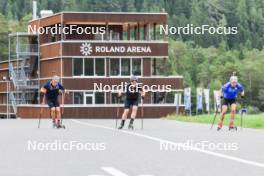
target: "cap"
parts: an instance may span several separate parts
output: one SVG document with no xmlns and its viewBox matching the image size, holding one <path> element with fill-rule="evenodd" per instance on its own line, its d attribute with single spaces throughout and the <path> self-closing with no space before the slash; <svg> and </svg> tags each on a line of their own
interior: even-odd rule
<svg viewBox="0 0 264 176">
<path fill-rule="evenodd" d="M 238 82 L 238 77 L 236 76 L 231 76 L 230 78 L 230 82 Z"/>
<path fill-rule="evenodd" d="M 52 81 L 53 80 L 57 82 L 59 82 L 60 78 L 60 77 L 56 75 L 52 77 Z"/>
<path fill-rule="evenodd" d="M 133 76 L 130 77 L 130 81 L 138 81 L 138 78 L 137 77 L 133 75 Z"/>
</svg>

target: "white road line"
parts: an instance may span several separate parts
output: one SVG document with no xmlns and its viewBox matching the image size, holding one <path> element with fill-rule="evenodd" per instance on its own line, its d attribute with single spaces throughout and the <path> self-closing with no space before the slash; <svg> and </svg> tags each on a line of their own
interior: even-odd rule
<svg viewBox="0 0 264 176">
<path fill-rule="evenodd" d="M 82 122 L 78 120 L 72 120 L 73 122 L 84 125 L 97 128 L 101 128 L 109 130 L 116 131 L 134 136 L 135 136 L 148 139 L 154 141 L 161 143 L 159 142 L 165 142 L 169 144 L 176 145 L 177 145 L 177 143 L 172 141 L 165 140 L 160 138 L 150 136 L 134 132 L 127 131 L 121 130 L 117 130 L 117 129 L 101 125 L 94 124 L 85 122 Z M 245 159 L 237 157 L 235 157 L 219 153 L 201 149 L 194 147 L 189 146 L 189 149 L 195 151 L 206 154 L 230 160 L 254 166 L 264 168 L 264 163 L 261 163 Z"/>
<path fill-rule="evenodd" d="M 113 176 L 128 176 L 128 175 L 112 167 L 102 167 L 101 169 L 110 174 Z"/>
</svg>

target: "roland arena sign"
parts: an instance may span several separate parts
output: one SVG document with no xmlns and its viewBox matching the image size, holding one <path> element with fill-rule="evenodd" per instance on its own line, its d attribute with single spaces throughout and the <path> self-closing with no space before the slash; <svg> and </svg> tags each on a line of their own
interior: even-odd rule
<svg viewBox="0 0 264 176">
<path fill-rule="evenodd" d="M 167 57 L 168 53 L 168 43 L 164 42 L 158 43 L 118 43 L 120 42 L 112 43 L 103 42 L 101 43 L 96 43 L 84 42 L 82 43 L 64 43 L 63 46 L 63 52 L 65 56 L 107 56 L 144 56 L 162 56 Z"/>
</svg>

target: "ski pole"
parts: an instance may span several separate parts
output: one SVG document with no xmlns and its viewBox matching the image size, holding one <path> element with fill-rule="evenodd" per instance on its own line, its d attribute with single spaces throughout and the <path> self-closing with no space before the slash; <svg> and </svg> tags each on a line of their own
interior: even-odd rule
<svg viewBox="0 0 264 176">
<path fill-rule="evenodd" d="M 119 115 L 119 108 L 120 98 L 121 97 L 117 96 L 117 104 L 116 115 L 115 124 L 115 128 L 117 128 L 117 126 Z"/>
<path fill-rule="evenodd" d="M 243 115 L 246 111 L 244 103 L 244 101 L 242 101 L 242 106 L 241 113 L 241 117 L 240 121 L 241 131 L 243 128 Z"/>
<path fill-rule="evenodd" d="M 210 130 L 211 129 L 212 129 L 214 125 L 216 118 L 218 110 L 218 106 L 217 105 L 214 116 L 211 126 Z"/>
<path fill-rule="evenodd" d="M 143 124 L 144 126 L 143 121 L 144 114 L 144 110 L 143 103 L 144 105 L 143 101 L 144 99 L 142 96 L 141 99 L 141 129 L 143 129 Z"/>
<path fill-rule="evenodd" d="M 63 91 L 62 96 L 62 102 L 61 115 L 61 123 L 62 125 L 64 111 L 64 104 L 65 98 L 65 94 Z"/>
<path fill-rule="evenodd" d="M 40 111 L 38 124 L 38 128 L 40 128 L 40 124 L 42 116 L 43 110 L 43 106 L 45 102 L 45 95 L 43 95 L 43 98 Z"/>
</svg>

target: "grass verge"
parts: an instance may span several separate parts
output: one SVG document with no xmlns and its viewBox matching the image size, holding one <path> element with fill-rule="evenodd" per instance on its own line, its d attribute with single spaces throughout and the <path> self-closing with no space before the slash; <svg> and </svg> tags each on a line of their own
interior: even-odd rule
<svg viewBox="0 0 264 176">
<path fill-rule="evenodd" d="M 174 120 L 186 122 L 203 123 L 207 124 L 211 124 L 213 120 L 214 114 L 212 114 L 208 115 L 208 114 L 193 116 L 185 116 L 173 114 L 166 116 L 166 119 L 170 120 Z M 243 119 L 243 127 L 245 128 L 264 129 L 264 114 L 260 114 L 254 115 L 244 114 Z M 240 122 L 241 118 L 240 114 L 238 114 L 236 115 L 235 124 L 238 126 L 240 126 Z M 224 125 L 228 125 L 229 124 L 230 114 L 226 114 L 224 121 Z M 219 120 L 219 116 L 221 116 L 218 114 L 215 121 L 215 125 L 217 125 Z"/>
</svg>

